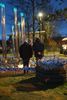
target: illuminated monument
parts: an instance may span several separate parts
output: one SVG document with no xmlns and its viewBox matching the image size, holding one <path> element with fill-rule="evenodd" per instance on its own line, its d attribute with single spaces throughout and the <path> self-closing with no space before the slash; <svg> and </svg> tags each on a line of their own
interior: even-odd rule
<svg viewBox="0 0 67 100">
<path fill-rule="evenodd" d="M 24 13 L 20 13 L 20 16 L 21 22 L 18 21 L 17 14 L 17 8 L 15 8 L 13 9 L 14 13 L 14 23 L 13 24 L 15 25 L 12 25 L 12 41 L 13 49 L 13 53 L 15 58 L 19 59 L 19 47 L 22 43 L 23 42 L 24 42 L 26 37 L 25 34 L 25 22 Z M 7 51 L 6 38 L 6 34 L 5 29 L 6 31 L 5 18 L 5 5 L 1 3 L 0 2 L 1 14 L 1 19 L 2 33 L 2 52 L 4 63 L 6 61 L 7 57 Z"/>
<path fill-rule="evenodd" d="M 2 48 L 3 58 L 4 62 L 7 56 L 7 51 L 6 42 L 6 38 L 5 25 L 5 5 L 1 3 L 0 2 L 1 12 L 1 19 L 2 31 Z"/>
</svg>

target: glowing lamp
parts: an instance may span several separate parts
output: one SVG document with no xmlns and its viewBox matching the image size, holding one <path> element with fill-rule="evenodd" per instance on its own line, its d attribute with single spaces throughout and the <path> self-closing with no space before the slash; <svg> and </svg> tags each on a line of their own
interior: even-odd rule
<svg viewBox="0 0 67 100">
<path fill-rule="evenodd" d="M 14 12 L 18 11 L 17 10 L 17 8 L 14 8 Z"/>
<path fill-rule="evenodd" d="M 0 7 L 4 7 L 3 8 L 6 6 L 2 3 L 0 3 Z"/>
<path fill-rule="evenodd" d="M 25 16 L 24 15 L 23 11 L 21 14 L 20 12 L 21 17 Z"/>
</svg>

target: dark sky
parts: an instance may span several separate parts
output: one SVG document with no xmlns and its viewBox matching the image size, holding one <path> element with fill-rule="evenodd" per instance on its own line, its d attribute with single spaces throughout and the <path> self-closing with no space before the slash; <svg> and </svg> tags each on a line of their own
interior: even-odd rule
<svg viewBox="0 0 67 100">
<path fill-rule="evenodd" d="M 67 0 L 50 0 L 52 1 L 51 4 L 53 8 L 54 11 L 60 9 L 64 10 L 62 9 L 67 8 Z M 56 31 L 61 34 L 65 36 L 67 36 L 67 20 L 65 21 L 58 21 L 56 27 Z M 58 1 L 58 2 L 57 3 L 57 1 Z M 64 2 L 63 3 L 63 1 L 64 1 Z"/>
<path fill-rule="evenodd" d="M 0 0 L 0 4 L 1 2 L 5 4 L 5 8 L 6 20 L 6 34 L 10 34 L 11 32 L 11 27 L 14 23 L 14 19 L 13 14 L 14 13 L 13 10 L 13 6 L 12 6 L 6 2 L 11 0 Z M 59 1 L 61 0 L 50 0 L 52 1 L 51 4 L 54 10 L 57 9 L 62 9 L 67 8 L 67 0 L 64 0 L 64 3 L 63 0 Z M 59 22 L 58 20 L 56 27 L 57 32 L 63 34 L 61 35 L 66 35 L 67 37 L 67 21 L 61 21 Z M 0 39 L 1 37 L 1 33 L 2 35 L 1 30 L 1 7 L 0 10 Z M 19 16 L 21 11 L 19 9 L 18 12 L 18 16 L 21 17 Z M 15 1 L 16 1 L 17 0 L 15 0 Z M 56 2 L 57 1 L 59 2 Z"/>
</svg>

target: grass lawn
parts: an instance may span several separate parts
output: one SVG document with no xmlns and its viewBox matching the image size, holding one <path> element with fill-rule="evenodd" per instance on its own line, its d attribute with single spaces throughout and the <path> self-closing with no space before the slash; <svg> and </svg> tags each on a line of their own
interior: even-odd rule
<svg viewBox="0 0 67 100">
<path fill-rule="evenodd" d="M 49 88 L 49 86 L 45 84 L 41 84 L 35 77 L 35 74 L 34 73 L 30 73 L 25 75 L 20 76 L 4 77 L 0 77 L 0 100 L 67 100 L 67 83 L 65 83 L 61 85 L 55 86 L 54 85 L 54 88 L 52 84 Z"/>
</svg>

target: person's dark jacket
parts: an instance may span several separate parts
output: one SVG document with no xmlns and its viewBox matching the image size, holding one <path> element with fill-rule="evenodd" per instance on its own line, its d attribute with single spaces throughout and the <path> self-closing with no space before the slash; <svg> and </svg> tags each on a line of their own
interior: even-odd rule
<svg viewBox="0 0 67 100">
<path fill-rule="evenodd" d="M 43 55 L 44 51 L 44 44 L 39 41 L 38 41 L 33 44 L 33 48 L 34 54 L 36 58 L 39 57 L 40 59 Z"/>
<path fill-rule="evenodd" d="M 25 42 L 20 46 L 19 50 L 20 56 L 20 57 L 24 59 L 30 59 L 32 57 L 33 53 L 32 47 L 29 43 Z"/>
</svg>

